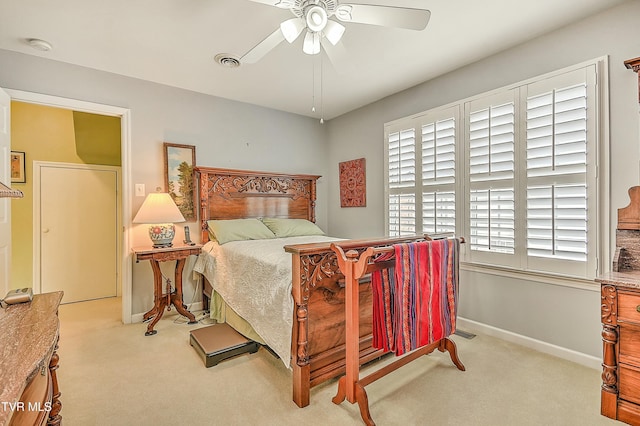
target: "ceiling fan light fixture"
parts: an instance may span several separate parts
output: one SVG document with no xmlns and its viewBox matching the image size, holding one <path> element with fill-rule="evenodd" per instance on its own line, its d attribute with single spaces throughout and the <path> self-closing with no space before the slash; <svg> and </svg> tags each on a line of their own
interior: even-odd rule
<svg viewBox="0 0 640 426">
<path fill-rule="evenodd" d="M 323 30 L 327 24 L 328 18 L 326 10 L 320 6 L 317 5 L 310 7 L 306 10 L 305 15 L 306 24 L 310 31 L 319 32 Z"/>
<path fill-rule="evenodd" d="M 293 43 L 297 39 L 304 29 L 305 27 L 304 23 L 298 18 L 293 18 L 288 20 L 281 23 L 280 28 L 284 37 L 289 43 Z"/>
<path fill-rule="evenodd" d="M 325 28 L 323 32 L 324 35 L 329 41 L 332 45 L 336 45 L 340 40 L 344 33 L 346 28 L 342 25 L 332 20 L 328 20 Z"/>
<path fill-rule="evenodd" d="M 308 31 L 305 37 L 303 45 L 303 52 L 310 55 L 318 54 L 320 51 L 320 38 L 319 33 Z"/>
</svg>

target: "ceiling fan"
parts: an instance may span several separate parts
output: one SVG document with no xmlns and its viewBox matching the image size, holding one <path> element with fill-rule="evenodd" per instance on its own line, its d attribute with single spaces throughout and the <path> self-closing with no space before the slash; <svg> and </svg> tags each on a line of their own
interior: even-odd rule
<svg viewBox="0 0 640 426">
<path fill-rule="evenodd" d="M 332 62 L 340 61 L 345 55 L 344 50 L 339 42 L 346 29 L 339 21 L 346 23 L 357 23 L 418 30 L 423 30 L 428 23 L 431 15 L 429 10 L 403 7 L 344 3 L 335 0 L 249 0 L 251 1 L 289 10 L 296 16 L 281 23 L 279 28 L 240 58 L 241 63 L 256 63 L 270 51 L 286 39 L 291 44 L 306 30 L 303 43 L 303 52 L 310 55 L 319 54 L 322 46 Z"/>
</svg>

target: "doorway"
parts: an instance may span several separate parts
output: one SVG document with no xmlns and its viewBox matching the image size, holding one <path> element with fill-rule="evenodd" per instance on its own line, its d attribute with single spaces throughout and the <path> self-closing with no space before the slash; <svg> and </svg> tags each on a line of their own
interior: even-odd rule
<svg viewBox="0 0 640 426">
<path fill-rule="evenodd" d="M 131 193 L 129 189 L 131 180 L 130 148 L 131 144 L 131 110 L 123 108 L 66 98 L 16 90 L 9 89 L 5 90 L 10 95 L 12 100 L 40 105 L 44 105 L 81 112 L 96 114 L 120 118 L 121 128 L 121 178 L 119 190 L 119 198 L 121 202 L 121 220 L 122 228 L 119 267 L 121 271 L 122 321 L 126 324 L 131 323 L 132 317 L 131 311 L 132 307 L 132 270 L 130 250 L 131 244 L 128 224 L 131 223 L 130 202 Z"/>
</svg>

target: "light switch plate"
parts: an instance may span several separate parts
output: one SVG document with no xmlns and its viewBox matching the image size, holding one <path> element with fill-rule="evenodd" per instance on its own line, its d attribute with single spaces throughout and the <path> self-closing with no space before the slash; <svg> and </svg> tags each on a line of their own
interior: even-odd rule
<svg viewBox="0 0 640 426">
<path fill-rule="evenodd" d="M 144 197 L 145 195 L 145 184 L 135 184 L 135 195 L 140 197 Z"/>
</svg>

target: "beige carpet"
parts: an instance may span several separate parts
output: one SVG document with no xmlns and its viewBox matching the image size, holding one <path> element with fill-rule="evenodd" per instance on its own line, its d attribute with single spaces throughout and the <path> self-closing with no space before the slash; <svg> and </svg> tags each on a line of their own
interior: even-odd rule
<svg viewBox="0 0 640 426">
<path fill-rule="evenodd" d="M 282 363 L 262 347 L 256 354 L 245 354 L 207 369 L 189 342 L 189 330 L 207 325 L 207 319 L 196 325 L 187 325 L 185 319 L 168 312 L 156 326 L 157 335 L 145 337 L 146 324 L 123 325 L 120 320 L 120 299 L 106 299 L 97 301 L 62 305 L 59 312 L 61 324 L 59 383 L 61 392 L 63 424 L 67 426 L 118 425 L 362 425 L 357 405 L 345 402 L 337 406 L 330 401 L 337 389 L 336 380 L 311 389 L 311 405 L 301 410 L 291 401 L 291 374 Z M 454 336 L 460 359 L 466 365 L 467 372 L 458 371 L 447 355 L 437 352 L 419 359 L 367 387 L 371 413 L 377 425 L 595 425 L 620 424 L 599 415 L 600 372 L 487 336 L 479 335 L 471 340 Z"/>
</svg>

